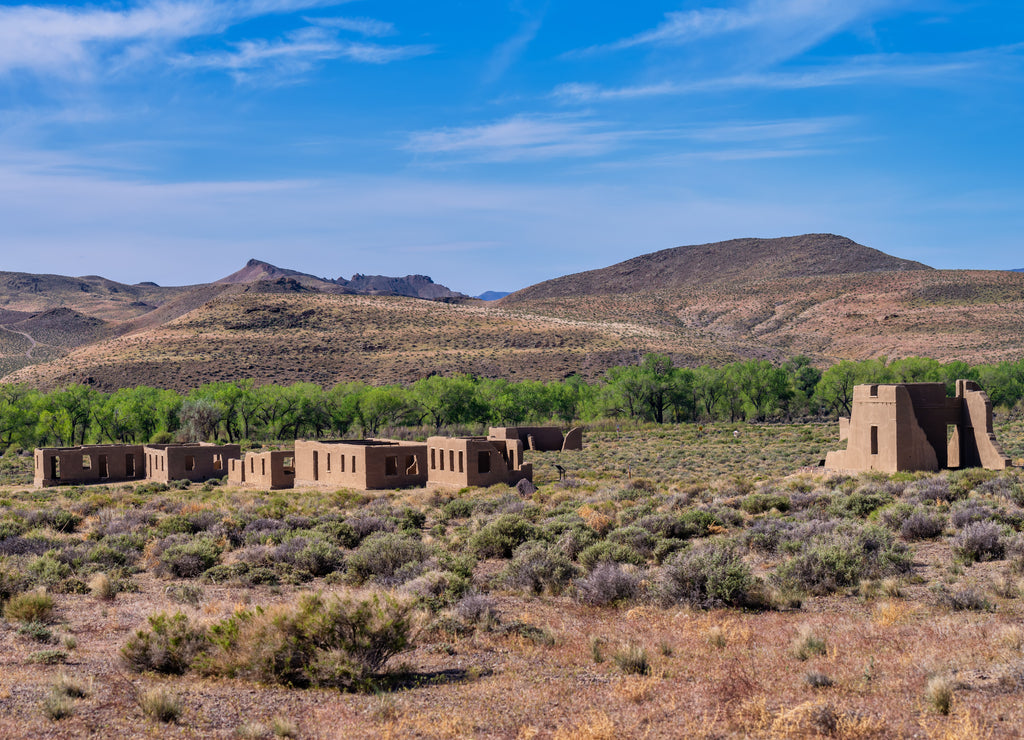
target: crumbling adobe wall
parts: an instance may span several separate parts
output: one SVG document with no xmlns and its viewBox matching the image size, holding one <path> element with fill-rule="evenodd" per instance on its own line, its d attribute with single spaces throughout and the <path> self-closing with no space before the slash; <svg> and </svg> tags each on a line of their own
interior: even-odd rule
<svg viewBox="0 0 1024 740">
<path fill-rule="evenodd" d="M 295 480 L 294 450 L 273 450 L 275 451 L 249 452 L 242 460 L 231 460 L 228 473 L 228 481 L 236 485 L 243 485 L 270 490 L 293 488 Z"/>
<path fill-rule="evenodd" d="M 236 444 L 216 445 L 205 443 L 189 443 L 187 444 L 163 444 L 145 445 L 144 452 L 146 457 L 147 479 L 158 482 L 168 483 L 174 480 L 189 480 L 195 482 L 224 477 L 228 474 L 229 460 L 241 458 L 240 446 Z"/>
<path fill-rule="evenodd" d="M 59 448 L 37 448 L 34 453 L 34 486 L 41 487 L 75 484 L 91 484 L 140 480 L 146 478 L 146 468 L 142 445 L 89 445 Z"/>
<path fill-rule="evenodd" d="M 427 439 L 428 459 L 428 483 L 459 487 L 474 486 L 484 487 L 503 483 L 513 485 L 523 479 L 532 480 L 532 465 L 523 461 L 523 445 L 519 439 L 496 440 L 479 437 L 463 437 L 457 438 L 434 436 Z"/>
<path fill-rule="evenodd" d="M 295 485 L 322 486 L 329 485 L 364 490 L 368 490 L 422 486 L 426 484 L 426 444 L 391 440 L 333 440 L 327 441 L 295 440 Z"/>
</svg>

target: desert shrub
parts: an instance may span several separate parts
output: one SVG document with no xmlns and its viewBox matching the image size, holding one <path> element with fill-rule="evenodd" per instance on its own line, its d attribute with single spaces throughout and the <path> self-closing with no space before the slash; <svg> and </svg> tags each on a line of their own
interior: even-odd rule
<svg viewBox="0 0 1024 740">
<path fill-rule="evenodd" d="M 33 581 L 38 584 L 50 586 L 56 586 L 72 575 L 72 567 L 59 559 L 57 551 L 51 550 L 29 562 L 27 570 Z"/>
<path fill-rule="evenodd" d="M 265 682 L 301 687 L 320 686 L 357 690 L 372 688 L 377 674 L 391 657 L 411 648 L 412 606 L 377 596 L 361 601 L 337 598 L 326 600 L 318 595 L 303 595 L 296 605 L 239 612 L 209 628 L 211 650 L 201 661 L 200 669 L 206 674 L 246 677 Z"/>
<path fill-rule="evenodd" d="M 876 515 L 878 520 L 881 524 L 894 531 L 899 531 L 905 519 L 912 513 L 917 510 L 914 505 L 905 501 L 896 501 L 878 510 Z"/>
<path fill-rule="evenodd" d="M 965 526 L 951 541 L 951 547 L 954 554 L 958 559 L 968 563 L 998 559 L 1003 556 L 1005 548 L 1001 528 L 995 523 L 988 521 L 976 521 Z"/>
<path fill-rule="evenodd" d="M 325 535 L 335 544 L 344 548 L 352 548 L 357 547 L 361 539 L 351 524 L 346 521 L 336 520 L 329 520 L 327 521 L 322 521 L 315 525 L 314 530 Z"/>
<path fill-rule="evenodd" d="M 812 688 L 827 688 L 834 685 L 834 681 L 826 674 L 816 671 L 810 671 L 805 674 L 805 683 Z"/>
<path fill-rule="evenodd" d="M 628 645 L 612 654 L 612 658 L 616 665 L 626 674 L 647 675 L 651 673 L 651 668 L 646 650 L 639 646 L 633 645 Z"/>
<path fill-rule="evenodd" d="M 579 554 L 585 549 L 599 540 L 599 536 L 591 529 L 580 522 L 573 526 L 563 529 L 555 540 L 555 546 L 567 557 L 574 560 L 578 558 Z"/>
<path fill-rule="evenodd" d="M 601 562 L 590 573 L 575 582 L 577 599 L 586 604 L 601 606 L 632 600 L 639 596 L 641 578 L 638 571 L 615 562 Z"/>
<path fill-rule="evenodd" d="M 607 542 L 626 545 L 646 558 L 652 556 L 657 537 L 644 528 L 634 524 L 616 529 L 609 533 L 606 538 Z"/>
<path fill-rule="evenodd" d="M 448 522 L 454 519 L 463 519 L 472 516 L 475 507 L 475 503 L 472 499 L 460 497 L 451 500 L 442 506 L 439 518 L 441 522 Z"/>
<path fill-rule="evenodd" d="M 195 578 L 216 564 L 220 556 L 221 550 L 214 540 L 207 536 L 202 536 L 188 539 L 169 546 L 161 552 L 160 557 L 159 569 L 162 573 L 182 578 Z"/>
<path fill-rule="evenodd" d="M 994 606 L 981 593 L 971 587 L 950 591 L 942 587 L 937 594 L 937 600 L 939 604 L 955 611 L 994 611 Z"/>
<path fill-rule="evenodd" d="M 42 523 L 58 532 L 67 533 L 75 531 L 81 522 L 82 517 L 70 511 L 62 509 L 55 509 L 44 512 L 40 518 L 40 523 Z"/>
<path fill-rule="evenodd" d="M 789 511 L 791 503 L 789 497 L 781 494 L 761 492 L 748 495 L 740 501 L 740 508 L 749 514 L 755 515 L 767 512 L 775 509 L 781 512 Z"/>
<path fill-rule="evenodd" d="M 892 501 L 892 496 L 885 492 L 875 490 L 866 486 L 845 496 L 835 496 L 827 508 L 828 513 L 834 516 L 855 519 L 861 519 L 866 517 L 876 510 Z"/>
<path fill-rule="evenodd" d="M 676 538 L 659 538 L 655 544 L 652 555 L 655 561 L 659 564 L 663 563 L 669 556 L 678 551 L 686 549 L 689 543 L 685 540 Z"/>
<path fill-rule="evenodd" d="M 120 653 L 123 660 L 130 669 L 140 672 L 145 671 L 172 674 L 182 674 L 188 670 L 196 656 L 207 648 L 206 630 L 200 626 L 194 625 L 184 613 L 178 612 L 173 615 L 159 613 L 148 617 L 149 628 L 139 629 L 122 647 Z"/>
<path fill-rule="evenodd" d="M 381 532 L 390 532 L 395 530 L 394 523 L 380 516 L 369 514 L 361 514 L 347 518 L 345 521 L 351 527 L 357 539 L 357 544 L 374 533 Z"/>
<path fill-rule="evenodd" d="M 673 555 L 660 569 L 658 584 L 660 598 L 666 604 L 687 603 L 700 608 L 710 608 L 723 605 L 743 607 L 760 605 L 759 583 L 735 546 L 729 543 L 714 542 Z"/>
<path fill-rule="evenodd" d="M 797 635 L 793 640 L 790 647 L 790 652 L 797 660 L 805 661 L 812 657 L 824 655 L 827 653 L 827 645 L 825 640 L 817 636 L 810 627 L 805 626 L 800 629 Z"/>
<path fill-rule="evenodd" d="M 578 562 L 589 571 L 598 564 L 603 562 L 630 563 L 636 565 L 643 565 L 645 561 L 644 557 L 630 546 L 604 540 L 589 546 L 579 553 Z"/>
<path fill-rule="evenodd" d="M 893 533 L 878 526 L 865 526 L 846 531 L 816 536 L 804 552 L 784 563 L 776 570 L 776 578 L 788 588 L 818 595 L 828 594 L 840 588 L 857 585 L 863 578 L 879 578 L 909 571 L 911 560 L 906 547 L 895 541 Z"/>
<path fill-rule="evenodd" d="M 302 541 L 302 547 L 293 555 L 292 562 L 297 569 L 307 572 L 314 577 L 321 577 L 339 569 L 344 562 L 344 555 L 338 547 L 321 539 L 315 539 L 311 541 Z"/>
<path fill-rule="evenodd" d="M 94 597 L 101 600 L 110 601 L 114 599 L 118 591 L 117 584 L 105 573 L 96 573 L 89 580 L 88 585 L 91 592 Z"/>
<path fill-rule="evenodd" d="M 138 699 L 140 708 L 145 716 L 152 720 L 165 723 L 177 722 L 183 711 L 183 703 L 179 696 L 163 688 L 159 687 L 141 692 Z"/>
<path fill-rule="evenodd" d="M 403 585 L 404 591 L 417 597 L 421 603 L 431 610 L 435 612 L 461 598 L 469 588 L 470 582 L 468 578 L 451 572 L 438 570 L 431 570 L 408 582 Z"/>
<path fill-rule="evenodd" d="M 72 716 L 74 713 L 74 703 L 73 698 L 67 695 L 53 690 L 43 698 L 40 706 L 43 713 L 47 718 L 56 721 Z"/>
<path fill-rule="evenodd" d="M 463 597 L 454 605 L 453 612 L 455 617 L 467 624 L 496 623 L 499 618 L 497 603 L 492 597 L 478 594 L 471 594 Z"/>
<path fill-rule="evenodd" d="M 403 582 L 419 574 L 422 564 L 429 556 L 429 548 L 418 539 L 392 532 L 380 532 L 366 538 L 357 550 L 349 556 L 347 564 L 347 576 L 355 583 L 362 583 L 372 579 L 382 583 L 394 584 Z"/>
<path fill-rule="evenodd" d="M 931 477 L 923 478 L 908 485 L 906 491 L 907 495 L 917 502 L 951 502 L 967 497 L 967 492 L 958 487 L 951 486 L 949 476 L 940 475 Z"/>
<path fill-rule="evenodd" d="M 0 606 L 14 595 L 23 590 L 26 584 L 26 579 L 19 569 L 10 564 L 6 558 L 0 557 Z"/>
<path fill-rule="evenodd" d="M 27 623 L 34 622 L 45 623 L 50 620 L 54 607 L 53 598 L 43 590 L 35 590 L 14 595 L 5 603 L 3 612 L 6 619 Z"/>
<path fill-rule="evenodd" d="M 945 525 L 945 518 L 940 512 L 931 513 L 918 509 L 908 514 L 899 528 L 900 536 L 904 539 L 909 541 L 935 538 L 941 535 Z"/>
<path fill-rule="evenodd" d="M 490 558 L 510 558 L 517 547 L 528 540 L 536 539 L 539 533 L 536 527 L 521 516 L 516 514 L 503 514 L 482 528 L 472 536 L 469 543 L 471 548 L 479 557 Z"/>
<path fill-rule="evenodd" d="M 971 523 L 998 519 L 999 515 L 997 511 L 991 507 L 974 500 L 960 501 L 954 506 L 950 516 L 950 520 L 954 527 L 961 529 Z"/>
<path fill-rule="evenodd" d="M 950 713 L 953 696 L 953 684 L 949 679 L 939 676 L 934 676 L 927 682 L 925 690 L 925 699 L 929 706 L 936 712 L 943 715 L 947 715 Z"/>
<path fill-rule="evenodd" d="M 399 530 L 408 533 L 419 533 L 422 529 L 426 521 L 426 514 L 415 509 L 409 508 L 404 508 L 399 516 L 398 525 Z"/>
<path fill-rule="evenodd" d="M 561 592 L 577 573 L 577 568 L 567 557 L 555 548 L 551 548 L 540 542 L 533 541 L 524 543 L 517 548 L 502 574 L 502 581 L 511 587 L 539 595 L 546 590 L 556 594 Z"/>
</svg>

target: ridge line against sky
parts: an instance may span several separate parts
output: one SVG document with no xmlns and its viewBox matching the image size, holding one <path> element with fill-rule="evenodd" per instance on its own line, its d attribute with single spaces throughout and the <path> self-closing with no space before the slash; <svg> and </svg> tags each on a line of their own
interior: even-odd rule
<svg viewBox="0 0 1024 740">
<path fill-rule="evenodd" d="M 669 247 L 745 237 L 832 232 L 895 255 L 942 268 L 1019 268 L 1023 220 L 1019 126 L 1023 105 L 1024 8 L 993 0 L 959 3 L 948 0 L 742 0 L 650 3 L 597 10 L 587 2 L 548 0 L 473 3 L 360 0 L 127 0 L 126 2 L 0 3 L 0 270 L 102 275 L 123 282 L 195 283 L 228 275 L 251 257 L 320 276 L 421 273 L 464 293 L 510 289 Z"/>
</svg>

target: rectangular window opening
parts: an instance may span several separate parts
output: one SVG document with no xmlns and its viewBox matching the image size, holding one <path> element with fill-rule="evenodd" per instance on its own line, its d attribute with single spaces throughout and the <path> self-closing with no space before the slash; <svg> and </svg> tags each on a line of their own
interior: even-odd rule
<svg viewBox="0 0 1024 740">
<path fill-rule="evenodd" d="M 385 475 L 393 476 L 398 474 L 398 456 L 385 456 Z"/>
<path fill-rule="evenodd" d="M 458 472 L 463 474 L 464 470 L 464 453 L 461 449 L 458 453 Z"/>
<path fill-rule="evenodd" d="M 319 458 L 318 451 L 314 450 L 312 453 L 312 476 L 314 481 L 319 481 Z"/>
<path fill-rule="evenodd" d="M 352 455 L 351 460 L 351 471 L 353 474 L 357 472 L 356 457 L 355 455 Z"/>
<path fill-rule="evenodd" d="M 82 458 L 82 462 L 81 466 L 83 470 L 91 470 L 92 466 L 92 460 L 91 455 L 83 454 Z"/>
<path fill-rule="evenodd" d="M 491 469 L 490 453 L 487 451 L 480 451 L 478 454 L 478 473 L 489 473 Z"/>
<path fill-rule="evenodd" d="M 125 473 L 126 477 L 135 477 L 136 473 L 135 466 L 135 456 L 132 454 L 127 454 L 125 457 Z"/>
<path fill-rule="evenodd" d="M 223 455 L 219 454 L 213 454 L 213 466 L 214 470 L 222 470 L 224 466 L 223 463 Z"/>
<path fill-rule="evenodd" d="M 294 468 L 294 457 L 285 457 L 282 461 L 283 473 L 287 475 L 293 475 L 295 471 Z"/>
<path fill-rule="evenodd" d="M 99 471 L 99 478 L 109 478 L 108 455 L 98 455 Z"/>
<path fill-rule="evenodd" d="M 430 469 L 435 471 L 436 467 L 436 451 L 433 447 L 430 450 Z"/>
<path fill-rule="evenodd" d="M 266 458 L 262 456 L 261 461 L 261 474 L 262 476 L 266 476 Z"/>
<path fill-rule="evenodd" d="M 878 426 L 871 426 L 870 431 L 870 435 L 871 455 L 878 455 Z"/>
<path fill-rule="evenodd" d="M 188 455 L 185 458 L 185 471 L 194 471 L 196 466 L 195 457 L 196 456 Z"/>
<path fill-rule="evenodd" d="M 60 461 L 59 456 L 53 455 L 50 459 L 50 479 L 60 479 Z"/>
<path fill-rule="evenodd" d="M 870 397 L 878 397 L 878 385 L 872 384 L 869 389 L 869 393 Z"/>
<path fill-rule="evenodd" d="M 449 450 L 449 470 L 454 471 L 455 469 L 455 463 L 454 450 Z"/>
<path fill-rule="evenodd" d="M 326 455 L 326 472 L 329 473 L 331 472 L 331 454 L 329 451 Z M 343 459 L 343 454 L 342 456 L 342 461 Z"/>
<path fill-rule="evenodd" d="M 443 449 L 439 451 L 439 459 L 440 457 L 439 466 L 439 470 L 445 470 L 445 452 Z"/>
</svg>

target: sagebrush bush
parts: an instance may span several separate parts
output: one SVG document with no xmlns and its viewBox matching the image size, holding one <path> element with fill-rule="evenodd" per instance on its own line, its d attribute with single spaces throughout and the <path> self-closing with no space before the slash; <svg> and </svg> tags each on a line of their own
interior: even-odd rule
<svg viewBox="0 0 1024 740">
<path fill-rule="evenodd" d="M 931 513 L 918 509 L 908 514 L 899 528 L 900 536 L 904 539 L 910 541 L 936 538 L 942 534 L 946 521 L 945 516 L 937 512 Z"/>
<path fill-rule="evenodd" d="M 601 606 L 633 600 L 640 595 L 641 574 L 633 568 L 612 562 L 601 562 L 590 573 L 575 582 L 577 599 L 586 604 Z"/>
<path fill-rule="evenodd" d="M 951 541 L 951 547 L 954 554 L 957 558 L 967 563 L 999 559 L 1003 557 L 1005 546 L 1001 527 L 993 522 L 989 521 L 976 521 L 966 525 Z"/>
<path fill-rule="evenodd" d="M 780 512 L 787 512 L 790 508 L 791 502 L 789 497 L 781 494 L 764 492 L 759 492 L 747 496 L 740 501 L 740 508 L 749 514 L 755 515 L 768 512 L 774 509 Z"/>
<path fill-rule="evenodd" d="M 171 615 L 161 613 L 148 616 L 149 627 L 137 630 L 121 649 L 120 653 L 123 660 L 130 669 L 140 672 L 149 671 L 171 674 L 181 674 L 187 671 L 198 654 L 207 648 L 207 637 L 205 628 L 195 624 L 181 611 Z"/>
<path fill-rule="evenodd" d="M 806 551 L 784 563 L 776 570 L 775 578 L 787 588 L 818 595 L 831 593 L 840 588 L 855 586 L 864 578 L 877 579 L 909 571 L 912 562 L 905 546 L 895 541 L 892 533 L 880 527 L 869 525 L 844 531 L 815 536 Z"/>
<path fill-rule="evenodd" d="M 3 612 L 6 619 L 13 621 L 28 623 L 36 622 L 43 623 L 49 622 L 54 608 L 53 598 L 43 590 L 37 590 L 21 593 L 13 596 L 5 603 Z"/>
<path fill-rule="evenodd" d="M 397 585 L 419 575 L 422 570 L 422 563 L 428 559 L 430 553 L 429 548 L 419 539 L 402 534 L 391 532 L 378 532 L 366 538 L 357 550 L 350 554 L 347 561 L 347 576 L 353 583 L 360 584 L 370 580 L 374 580 L 383 584 Z"/>
<path fill-rule="evenodd" d="M 520 515 L 514 514 L 503 514 L 483 527 L 470 538 L 470 547 L 479 557 L 488 558 L 510 558 L 517 547 L 527 541 L 538 538 L 539 533 L 536 527 Z"/>
<path fill-rule="evenodd" d="M 710 608 L 723 605 L 755 608 L 763 606 L 761 584 L 744 561 L 736 547 L 730 543 L 714 542 L 673 555 L 660 569 L 658 576 L 658 591 L 663 604 L 687 603 L 700 608 Z"/>
<path fill-rule="evenodd" d="M 613 660 L 620 670 L 628 674 L 647 675 L 651 673 L 651 668 L 646 650 L 641 647 L 634 645 L 628 645 L 612 654 Z"/>
<path fill-rule="evenodd" d="M 159 569 L 162 573 L 182 578 L 194 578 L 200 576 L 207 570 L 216 565 L 221 553 L 221 549 L 213 539 L 207 536 L 190 537 L 182 541 L 175 542 L 162 550 L 159 560 Z"/>
<path fill-rule="evenodd" d="M 180 718 L 184 708 L 183 703 L 179 696 L 161 687 L 142 692 L 138 699 L 139 705 L 144 715 L 151 720 L 167 723 L 177 722 Z"/>
<path fill-rule="evenodd" d="M 339 598 L 325 599 L 318 595 L 306 594 L 295 605 L 242 611 L 208 628 L 209 649 L 196 663 L 204 674 L 247 677 L 260 681 L 300 687 L 321 686 L 355 690 L 372 688 L 376 676 L 391 657 L 410 648 L 413 613 L 411 605 L 378 596 L 359 601 Z"/>
<path fill-rule="evenodd" d="M 550 548 L 543 543 L 534 541 L 524 543 L 515 550 L 513 557 L 504 570 L 501 578 L 508 586 L 535 594 L 540 594 L 546 591 L 558 595 L 577 574 L 577 568 L 567 557 L 555 548 Z"/>
</svg>

